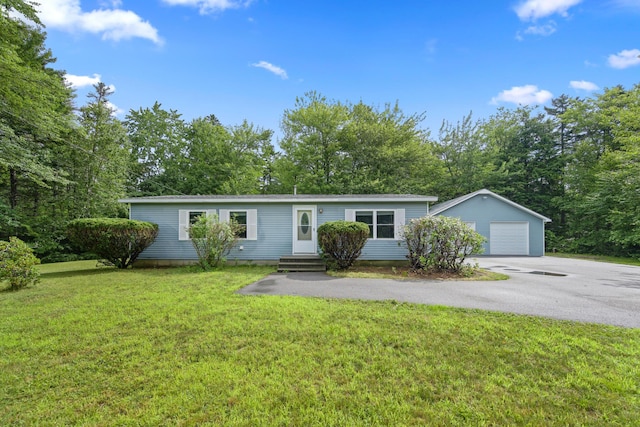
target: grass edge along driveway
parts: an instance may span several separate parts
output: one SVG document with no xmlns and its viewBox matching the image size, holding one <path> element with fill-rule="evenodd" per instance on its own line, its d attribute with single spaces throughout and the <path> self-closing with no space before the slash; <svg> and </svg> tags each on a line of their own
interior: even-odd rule
<svg viewBox="0 0 640 427">
<path fill-rule="evenodd" d="M 0 292 L 0 402 L 0 425 L 395 425 L 631 425 L 636 422 L 640 405 L 640 330 L 567 322 L 523 316 L 413 304 L 290 297 L 246 297 L 233 292 L 273 271 L 264 267 L 231 267 L 205 274 L 189 268 L 157 270 L 131 270 L 97 269 L 84 262 L 42 266 L 45 273 L 41 284 L 18 292 Z"/>
</svg>

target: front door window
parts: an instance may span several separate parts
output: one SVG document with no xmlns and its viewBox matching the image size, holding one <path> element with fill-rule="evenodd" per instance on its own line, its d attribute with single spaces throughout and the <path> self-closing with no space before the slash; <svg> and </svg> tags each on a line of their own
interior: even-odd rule
<svg viewBox="0 0 640 427">
<path fill-rule="evenodd" d="M 305 241 L 312 240 L 312 230 L 310 218 L 311 212 L 306 210 L 299 210 L 298 213 L 298 240 Z"/>
</svg>

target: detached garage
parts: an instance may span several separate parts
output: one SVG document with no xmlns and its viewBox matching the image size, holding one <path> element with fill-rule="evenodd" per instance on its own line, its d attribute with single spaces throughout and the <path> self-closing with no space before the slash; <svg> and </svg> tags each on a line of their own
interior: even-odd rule
<svg viewBox="0 0 640 427">
<path fill-rule="evenodd" d="M 484 255 L 535 256 L 543 256 L 545 247 L 544 238 L 544 231 L 545 223 L 550 222 L 550 219 L 490 191 L 483 189 L 437 205 L 433 206 L 430 212 L 431 215 L 441 215 L 459 218 L 485 237 L 487 241 L 484 245 Z"/>
</svg>

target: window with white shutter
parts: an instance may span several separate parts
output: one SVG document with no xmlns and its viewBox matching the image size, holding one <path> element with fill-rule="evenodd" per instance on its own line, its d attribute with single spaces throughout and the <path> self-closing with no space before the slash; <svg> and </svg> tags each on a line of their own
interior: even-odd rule
<svg viewBox="0 0 640 427">
<path fill-rule="evenodd" d="M 179 210 L 178 230 L 178 234 L 179 240 L 190 240 L 188 229 L 191 224 L 195 223 L 200 216 L 205 215 L 210 216 L 216 214 L 216 210 Z"/>
<path fill-rule="evenodd" d="M 240 239 L 249 240 L 257 240 L 257 209 L 220 209 L 220 221 L 227 222 L 231 219 L 233 219 L 238 223 L 244 226 L 243 230 L 241 230 L 238 236 Z"/>
</svg>

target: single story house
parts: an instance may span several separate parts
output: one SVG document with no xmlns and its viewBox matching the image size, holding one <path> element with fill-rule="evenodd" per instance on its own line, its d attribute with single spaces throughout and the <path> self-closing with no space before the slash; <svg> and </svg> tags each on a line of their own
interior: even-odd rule
<svg viewBox="0 0 640 427">
<path fill-rule="evenodd" d="M 228 261 L 250 261 L 258 263 L 275 263 L 282 257 L 291 255 L 306 256 L 318 255 L 317 227 L 326 222 L 338 220 L 356 220 L 369 224 L 370 238 L 362 252 L 360 260 L 406 260 L 406 250 L 402 245 L 401 227 L 409 219 L 423 217 L 429 213 L 429 204 L 436 201 L 438 197 L 411 195 L 252 195 L 218 196 L 158 196 L 127 198 L 120 201 L 130 205 L 130 219 L 153 222 L 159 225 L 159 232 L 155 241 L 138 258 L 141 264 L 166 265 L 192 262 L 198 259 L 189 239 L 187 229 L 189 224 L 202 214 L 216 214 L 222 221 L 231 218 L 246 226 L 239 243 L 227 257 Z"/>
<path fill-rule="evenodd" d="M 486 189 L 477 191 L 440 204 L 434 205 L 429 214 L 457 217 L 469 225 L 477 232 L 486 238 L 483 255 L 543 256 L 545 251 L 545 223 L 550 222 L 550 219 Z"/>
<path fill-rule="evenodd" d="M 437 197 L 416 195 L 274 195 L 155 196 L 127 198 L 119 201 L 130 205 L 130 219 L 153 222 L 159 225 L 159 232 L 155 241 L 138 258 L 138 264 L 155 265 L 171 265 L 194 262 L 197 258 L 186 228 L 201 214 L 216 214 L 222 221 L 232 218 L 246 226 L 237 245 L 226 258 L 230 261 L 249 261 L 257 263 L 275 263 L 287 256 L 313 256 L 318 254 L 317 227 L 326 222 L 338 220 L 355 220 L 369 224 L 370 237 L 363 250 L 360 259 L 370 261 L 405 261 L 407 252 L 402 241 L 401 228 L 408 220 L 429 215 L 443 215 L 459 217 L 488 239 L 484 254 L 495 255 L 519 255 L 540 256 L 544 255 L 544 225 L 549 219 L 487 190 L 480 191 L 431 207 L 430 204 L 437 201 Z"/>
</svg>

